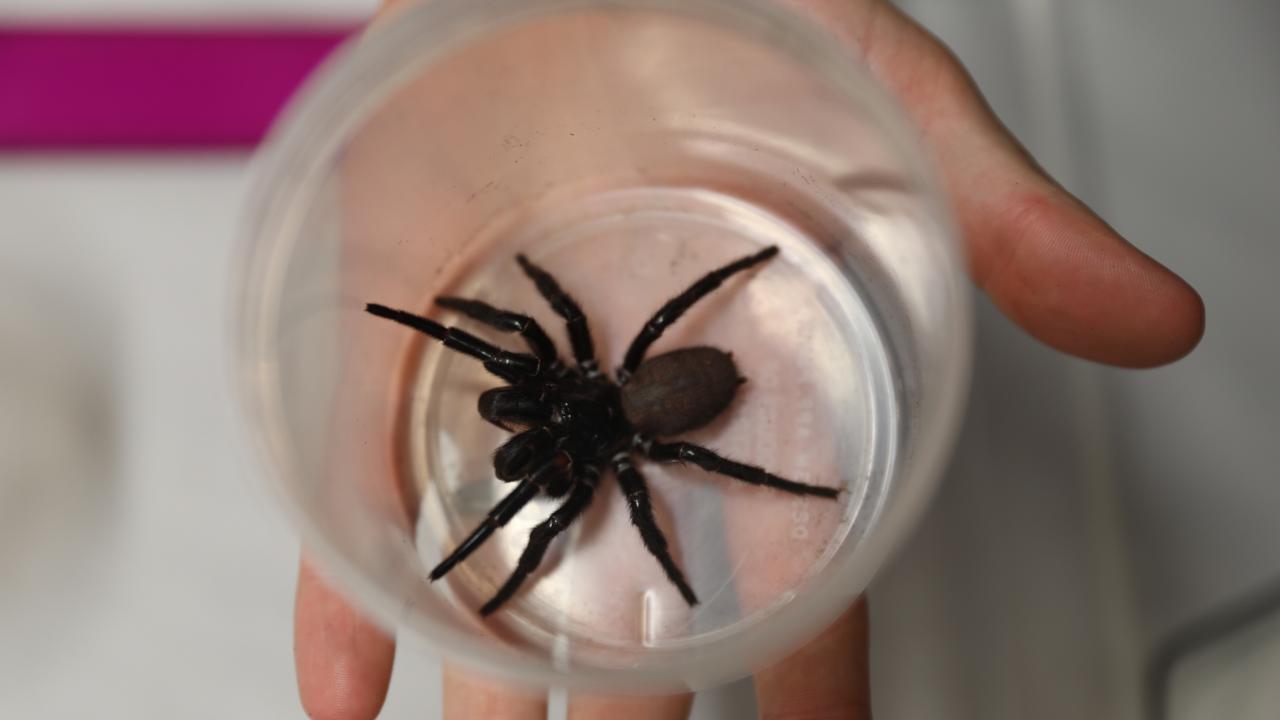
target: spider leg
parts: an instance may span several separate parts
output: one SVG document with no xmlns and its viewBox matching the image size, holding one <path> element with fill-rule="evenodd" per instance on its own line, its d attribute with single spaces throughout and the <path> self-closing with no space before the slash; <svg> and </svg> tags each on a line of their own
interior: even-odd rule
<svg viewBox="0 0 1280 720">
<path fill-rule="evenodd" d="M 633 465 L 629 453 L 623 452 L 613 458 L 612 466 L 626 499 L 632 521 L 639 533 L 646 548 L 658 561 L 669 579 L 676 587 L 686 602 L 691 606 L 697 605 L 699 600 L 670 554 L 667 540 L 656 523 L 648 489 L 643 477 Z"/>
<path fill-rule="evenodd" d="M 563 290 L 552 275 L 532 262 L 525 255 L 519 254 L 517 260 L 523 271 L 534 283 L 538 291 L 551 306 L 553 310 L 565 320 L 574 356 L 579 366 L 589 378 L 599 375 L 598 364 L 594 354 L 594 345 L 587 323 L 586 317 L 575 300 Z"/>
<path fill-rule="evenodd" d="M 621 381 L 633 374 L 643 360 L 647 350 L 663 333 L 666 329 L 680 318 L 690 307 L 717 288 L 728 278 L 773 257 L 778 254 L 777 246 L 771 246 L 759 252 L 739 259 L 705 275 L 680 294 L 666 302 L 649 320 L 629 346 L 619 373 Z"/>
<path fill-rule="evenodd" d="M 544 367 L 552 368 L 560 363 L 554 343 L 534 318 L 525 315 L 496 308 L 482 301 L 455 297 L 440 297 L 435 300 L 436 305 L 456 311 L 467 317 L 502 331 L 518 333 L 524 338 L 533 354 L 538 358 Z"/>
<path fill-rule="evenodd" d="M 758 467 L 727 459 L 704 447 L 686 442 L 662 443 L 654 441 L 647 441 L 640 446 L 649 458 L 663 462 L 687 461 L 709 472 L 723 475 L 752 484 L 770 487 L 797 495 L 807 495 L 835 499 L 841 491 L 837 488 L 819 486 L 789 480 L 770 473 Z"/>
<path fill-rule="evenodd" d="M 410 327 L 441 341 L 447 347 L 483 361 L 485 368 L 502 379 L 514 383 L 538 374 L 541 370 L 541 363 L 533 355 L 505 351 L 463 330 L 445 326 L 433 320 L 404 311 L 390 308 L 379 304 L 368 303 L 365 310 L 373 315 Z"/>
<path fill-rule="evenodd" d="M 492 613 L 512 597 L 523 582 L 540 564 L 551 541 L 576 520 L 591 502 L 594 491 L 592 484 L 585 482 L 580 482 L 574 485 L 567 499 L 544 521 L 531 530 L 527 544 L 510 576 L 491 599 L 480 608 L 480 615 L 486 616 Z"/>
<path fill-rule="evenodd" d="M 506 525 L 515 514 L 534 497 L 538 494 L 539 488 L 533 481 L 525 480 L 491 509 L 486 517 L 455 550 L 442 560 L 429 574 L 430 581 L 438 580 L 471 554 L 498 528 Z"/>
<path fill-rule="evenodd" d="M 461 544 L 430 573 L 430 579 L 434 581 L 442 576 L 467 557 L 498 528 L 503 526 L 526 504 L 540 492 L 552 493 L 557 488 L 568 485 L 572 478 L 572 461 L 568 453 L 560 452 L 548 457 L 511 492 L 491 510 L 485 519 Z"/>
</svg>

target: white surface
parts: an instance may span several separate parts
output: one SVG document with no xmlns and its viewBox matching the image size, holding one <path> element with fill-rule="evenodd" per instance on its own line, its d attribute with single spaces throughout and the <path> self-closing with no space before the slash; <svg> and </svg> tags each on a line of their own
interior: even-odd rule
<svg viewBox="0 0 1280 720">
<path fill-rule="evenodd" d="M 105 468 L 99 480 L 110 485 L 104 504 L 89 516 L 100 532 L 78 548 L 88 561 L 71 581 L 60 576 L 74 565 L 47 567 L 43 580 L 52 589 L 38 605 L 9 592 L 0 596 L 0 718 L 298 718 L 291 658 L 291 620 L 297 544 L 262 484 L 242 436 L 229 392 L 225 339 L 232 240 L 245 168 L 241 157 L 176 157 L 161 159 L 0 159 L 0 268 L 52 300 L 37 318 L 78 334 L 107 323 L 104 342 L 93 347 L 93 360 L 115 366 L 116 467 Z M 424 680 L 397 688 L 390 717 L 422 717 L 417 706 L 430 706 L 439 683 L 433 662 L 409 656 L 398 671 Z M 87 518 L 67 518 L 67 532 Z"/>
<path fill-rule="evenodd" d="M 1276 709 L 1280 707 L 1280 686 L 1275 682 L 1276 668 L 1280 668 L 1280 612 L 1274 614 L 1231 634 L 1187 657 L 1172 676 L 1170 720 L 1264 720 L 1276 717 Z"/>
<path fill-rule="evenodd" d="M 9 642 L 0 658 L 0 715 L 15 717 L 144 716 L 269 717 L 276 686 L 289 684 L 287 627 L 292 544 L 259 497 L 248 459 L 236 436 L 224 381 L 225 270 L 238 167 L 228 161 L 178 159 L 154 162 L 5 161 L 0 170 L 0 195 L 6 220 L 0 234 L 4 268 L 55 297 L 67 311 L 45 313 L 43 319 L 79 334 L 104 321 L 110 329 L 93 355 L 115 367 L 116 467 L 101 479 L 112 484 L 103 534 L 81 549 L 102 572 L 86 574 L 73 590 L 23 614 L 3 613 L 4 624 L 30 648 L 39 648 L 47 632 L 59 644 L 45 663 L 32 663 Z M 243 673 L 245 657 L 272 661 L 261 672 Z M 69 618 L 78 623 L 72 635 L 57 632 Z M 226 692 L 224 683 L 234 677 L 238 692 Z M 49 568 L 51 582 L 60 568 Z"/>
</svg>

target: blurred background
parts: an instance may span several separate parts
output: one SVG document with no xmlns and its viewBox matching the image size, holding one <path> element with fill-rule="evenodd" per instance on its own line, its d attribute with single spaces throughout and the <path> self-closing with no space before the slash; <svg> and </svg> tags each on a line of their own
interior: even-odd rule
<svg viewBox="0 0 1280 720">
<path fill-rule="evenodd" d="M 1205 297 L 1210 322 L 1201 348 L 1172 367 L 1140 373 L 1106 369 L 1060 356 L 1027 339 L 982 300 L 973 402 L 947 483 L 915 539 L 876 583 L 872 595 L 874 705 L 881 718 L 1273 718 L 1280 707 L 1280 469 L 1280 337 L 1273 277 L 1280 264 L 1280 5 L 1272 0 L 903 0 L 900 4 L 954 47 L 1006 123 L 1054 175 L 1142 248 L 1187 277 Z M 262 483 L 232 399 L 227 338 L 237 221 L 253 146 L 287 94 L 336 43 L 371 14 L 375 0 L 0 0 L 0 718 L 299 718 L 291 660 L 291 610 L 297 542 Z M 385 718 L 436 717 L 440 684 L 437 659 L 404 651 L 397 665 Z M 753 717 L 751 686 L 745 682 L 698 696 L 696 718 Z"/>
</svg>

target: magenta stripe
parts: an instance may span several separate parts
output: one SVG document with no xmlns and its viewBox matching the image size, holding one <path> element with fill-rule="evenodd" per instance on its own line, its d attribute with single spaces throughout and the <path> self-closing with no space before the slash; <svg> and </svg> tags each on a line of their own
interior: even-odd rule
<svg viewBox="0 0 1280 720">
<path fill-rule="evenodd" d="M 0 28 L 0 150 L 116 148 L 244 147 L 257 143 L 285 101 L 307 75 L 350 32 L 350 28 L 222 28 L 210 30 L 183 28 L 91 28 Z"/>
</svg>

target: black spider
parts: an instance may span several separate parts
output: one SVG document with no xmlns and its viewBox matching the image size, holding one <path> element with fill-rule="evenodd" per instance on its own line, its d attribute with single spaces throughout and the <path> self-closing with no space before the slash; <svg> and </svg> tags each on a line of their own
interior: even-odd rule
<svg viewBox="0 0 1280 720">
<path fill-rule="evenodd" d="M 604 467 L 612 469 L 627 500 L 631 518 L 647 547 L 691 607 L 698 599 L 669 552 L 668 543 L 656 523 L 645 481 L 631 461 L 636 450 L 652 461 L 686 461 L 714 473 L 800 495 L 836 498 L 840 490 L 791 481 L 687 442 L 661 442 L 654 438 L 674 436 L 706 425 L 727 407 L 742 379 L 729 354 L 708 346 L 680 349 L 645 360 L 647 348 L 689 308 L 731 276 L 778 255 L 774 246 L 712 271 L 662 306 L 651 318 L 630 345 L 615 382 L 599 371 L 585 314 L 548 272 L 519 255 L 518 263 L 556 313 L 565 319 L 577 368 L 567 367 L 558 357 L 554 343 L 533 318 L 492 307 L 484 302 L 450 297 L 436 299 L 437 304 L 495 328 L 524 336 L 532 354 L 505 351 L 463 330 L 445 326 L 427 318 L 375 304 L 365 306 L 369 313 L 409 326 L 443 342 L 446 347 L 481 360 L 486 369 L 509 384 L 480 394 L 478 406 L 482 418 L 516 434 L 495 451 L 493 467 L 499 480 L 516 484 L 468 537 L 429 574 L 432 581 L 444 576 L 540 492 L 567 499 L 544 521 L 534 527 L 510 577 L 479 612 L 487 616 L 507 601 L 541 562 L 551 541 L 581 515 L 591 501 Z"/>
</svg>

